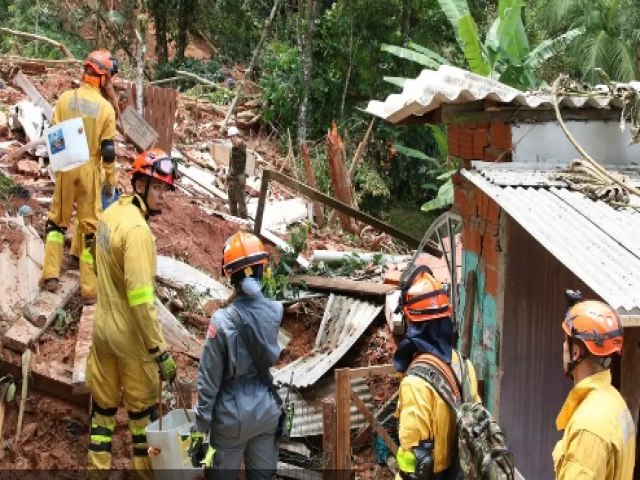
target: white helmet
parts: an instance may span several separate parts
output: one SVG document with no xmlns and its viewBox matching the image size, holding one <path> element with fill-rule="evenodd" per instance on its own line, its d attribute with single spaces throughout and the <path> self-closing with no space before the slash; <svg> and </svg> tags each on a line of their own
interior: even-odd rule
<svg viewBox="0 0 640 480">
<path fill-rule="evenodd" d="M 232 126 L 228 128 L 227 135 L 229 137 L 239 135 L 240 133 L 237 127 L 233 126 Z"/>
</svg>

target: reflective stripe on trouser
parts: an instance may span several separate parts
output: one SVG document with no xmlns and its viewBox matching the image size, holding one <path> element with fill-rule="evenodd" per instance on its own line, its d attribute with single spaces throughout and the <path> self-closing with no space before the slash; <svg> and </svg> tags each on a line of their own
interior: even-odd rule
<svg viewBox="0 0 640 480">
<path fill-rule="evenodd" d="M 101 209 L 100 184 L 100 167 L 98 162 L 92 160 L 79 167 L 65 172 L 57 172 L 54 192 L 50 209 L 47 218 L 56 225 L 63 229 L 67 228 L 70 222 L 75 204 L 77 211 L 77 216 L 81 232 L 86 235 L 95 233 Z M 59 278 L 62 261 L 63 235 L 62 242 L 49 245 L 49 238 L 45 247 L 45 256 L 43 264 L 42 279 Z M 84 282 L 88 284 L 93 280 L 93 289 L 96 290 L 94 274 L 94 280 L 88 279 Z"/>
<path fill-rule="evenodd" d="M 148 446 L 145 428 L 151 421 L 150 415 L 153 409 L 146 409 L 146 411 L 140 412 L 129 412 L 129 427 L 132 436 L 133 450 L 133 466 L 135 470 L 135 477 L 144 480 L 152 480 L 154 477 L 148 453 Z"/>
<path fill-rule="evenodd" d="M 115 415 L 118 408 L 102 408 L 94 405 L 92 411 L 90 435 L 90 441 L 88 451 L 88 458 L 87 465 L 89 469 L 101 469 L 108 470 L 111 466 L 111 460 L 112 438 L 115 427 Z"/>
</svg>

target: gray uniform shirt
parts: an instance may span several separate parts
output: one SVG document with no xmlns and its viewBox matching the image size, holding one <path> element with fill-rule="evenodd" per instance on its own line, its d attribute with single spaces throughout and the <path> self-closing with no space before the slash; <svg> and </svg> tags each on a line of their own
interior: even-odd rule
<svg viewBox="0 0 640 480">
<path fill-rule="evenodd" d="M 216 311 L 211 319 L 199 366 L 197 381 L 196 429 L 203 432 L 210 431 L 211 440 L 221 444 L 236 444 L 265 433 L 275 432 L 280 414 L 280 409 L 264 381 L 260 379 L 249 348 L 262 366 L 270 367 L 276 362 L 280 354 L 277 337 L 283 313 L 282 304 L 265 298 L 260 292 L 254 295 L 241 295 L 227 308 Z M 229 308 L 235 308 L 245 329 L 245 334 L 249 345 L 245 345 L 230 316 Z"/>
</svg>

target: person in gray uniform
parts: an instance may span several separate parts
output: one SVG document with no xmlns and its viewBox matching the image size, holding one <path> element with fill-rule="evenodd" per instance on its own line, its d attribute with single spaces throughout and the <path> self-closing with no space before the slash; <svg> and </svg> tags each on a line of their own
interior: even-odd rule
<svg viewBox="0 0 640 480">
<path fill-rule="evenodd" d="M 228 307 L 217 310 L 211 318 L 200 362 L 196 383 L 198 400 L 195 410 L 195 424 L 191 434 L 191 454 L 194 467 L 206 465 L 206 478 L 217 479 L 236 479 L 243 457 L 247 480 L 269 479 L 275 474 L 277 465 L 276 431 L 282 411 L 261 373 L 276 362 L 280 354 L 277 337 L 283 314 L 282 304 L 263 297 L 259 282 L 268 266 L 268 254 L 262 242 L 253 234 L 241 231 L 228 238 L 224 248 L 223 272 L 230 277 L 236 295 Z M 209 447 L 204 441 L 209 432 Z"/>
</svg>

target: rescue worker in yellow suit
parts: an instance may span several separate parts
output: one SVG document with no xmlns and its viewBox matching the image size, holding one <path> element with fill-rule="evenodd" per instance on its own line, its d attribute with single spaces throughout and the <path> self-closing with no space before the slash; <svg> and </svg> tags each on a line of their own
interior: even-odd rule
<svg viewBox="0 0 640 480">
<path fill-rule="evenodd" d="M 636 430 L 631 414 L 622 396 L 611 384 L 612 379 L 610 368 L 613 354 L 622 354 L 623 332 L 620 318 L 616 310 L 604 302 L 592 300 L 582 300 L 580 292 L 568 290 L 566 294 L 569 304 L 562 326 L 565 336 L 563 347 L 563 366 L 566 375 L 573 379 L 574 387 L 570 392 L 556 420 L 558 431 L 564 431 L 562 439 L 557 443 L 552 454 L 557 480 L 632 480 L 635 461 Z"/>
<path fill-rule="evenodd" d="M 90 53 L 84 62 L 84 73 L 81 87 L 63 93 L 55 105 L 53 123 L 55 124 L 78 117 L 82 117 L 90 155 L 88 162 L 71 170 L 57 172 L 53 198 L 45 228 L 45 255 L 41 281 L 41 285 L 49 291 L 55 291 L 58 287 L 63 254 L 64 235 L 69 224 L 75 203 L 82 239 L 79 265 L 81 278 L 81 294 L 86 304 L 95 303 L 96 295 L 96 279 L 93 267 L 92 245 L 101 208 L 101 199 L 100 194 L 103 169 L 107 188 L 113 192 L 117 183 L 115 167 L 116 154 L 114 140 L 116 129 L 116 120 L 114 108 L 100 92 L 118 71 L 118 61 L 106 50 L 99 50 Z"/>
<path fill-rule="evenodd" d="M 413 367 L 422 363 L 436 366 L 439 370 L 455 375 L 458 385 L 465 385 L 472 398 L 479 402 L 476 374 L 472 364 L 452 347 L 453 333 L 452 312 L 447 289 L 433 277 L 431 270 L 425 266 L 417 266 L 408 276 L 401 291 L 399 306 L 403 314 L 407 330 L 394 355 L 394 366 L 397 371 L 407 373 L 400 383 L 396 416 L 399 420 L 399 448 L 396 458 L 399 470 L 396 480 L 444 480 L 457 477 L 452 461 L 457 450 L 456 418 L 451 408 L 430 383 L 411 372 Z M 463 380 L 462 361 L 466 362 L 467 374 Z M 418 472 L 426 472 L 428 476 L 419 476 Z"/>
<path fill-rule="evenodd" d="M 139 478 L 153 478 L 148 456 L 145 427 L 157 418 L 156 407 L 160 379 L 172 382 L 176 375 L 176 364 L 166 347 L 157 316 L 154 300 L 153 279 L 156 273 L 156 252 L 155 241 L 148 224 L 149 215 L 160 214 L 168 191 L 174 189 L 177 167 L 176 161 L 158 148 L 138 154 L 134 161 L 132 180 L 134 195 L 122 197 L 102 213 L 96 235 L 96 257 L 98 292 L 91 351 L 88 359 L 87 382 L 93 399 L 88 464 L 89 469 L 109 469 L 111 465 L 111 447 L 117 409 L 122 401 L 129 414 L 129 426 L 133 441 L 133 465 Z"/>
</svg>

